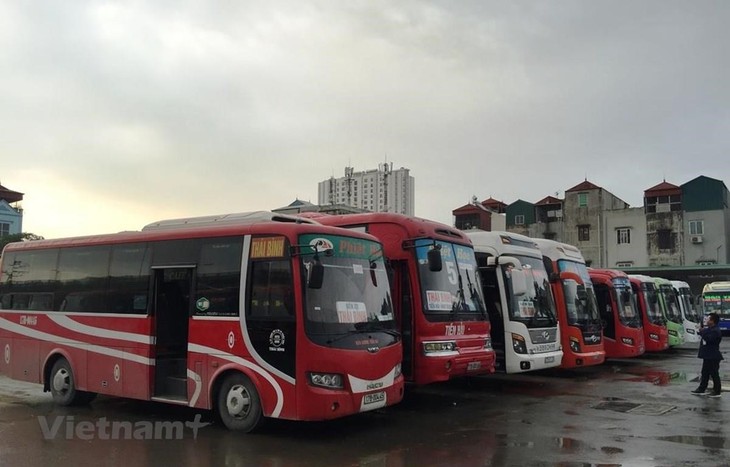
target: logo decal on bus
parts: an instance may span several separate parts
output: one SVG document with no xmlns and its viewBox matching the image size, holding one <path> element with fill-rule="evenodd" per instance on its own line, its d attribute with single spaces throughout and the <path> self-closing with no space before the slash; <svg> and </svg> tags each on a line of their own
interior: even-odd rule
<svg viewBox="0 0 730 467">
<path fill-rule="evenodd" d="M 228 335 L 227 341 L 229 348 L 233 348 L 235 344 L 235 336 L 232 330 Z"/>
<path fill-rule="evenodd" d="M 210 302 L 207 298 L 203 297 L 202 297 L 196 301 L 196 307 L 199 311 L 203 312 L 208 310 L 210 306 Z"/>
<path fill-rule="evenodd" d="M 316 252 L 321 252 L 334 249 L 333 243 L 329 240 L 325 238 L 318 237 L 311 240 L 309 244 L 313 247 Z"/>
<path fill-rule="evenodd" d="M 119 382 L 121 374 L 121 370 L 119 364 L 115 364 L 113 371 L 114 379 L 117 382 Z"/>
<path fill-rule="evenodd" d="M 6 364 L 9 364 L 10 362 L 10 345 L 8 344 L 6 344 L 4 351 L 4 359 Z"/>
<path fill-rule="evenodd" d="M 268 351 L 279 352 L 283 352 L 286 350 L 282 347 L 285 343 L 285 336 L 284 332 L 278 329 L 276 329 L 271 332 L 269 339 L 270 346 Z"/>
</svg>

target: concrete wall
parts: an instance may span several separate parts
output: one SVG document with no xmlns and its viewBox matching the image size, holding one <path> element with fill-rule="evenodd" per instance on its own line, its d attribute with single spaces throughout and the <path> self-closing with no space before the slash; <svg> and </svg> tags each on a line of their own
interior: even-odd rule
<svg viewBox="0 0 730 467">
<path fill-rule="evenodd" d="M 618 263 L 626 264 L 631 263 L 633 267 L 648 266 L 648 257 L 646 249 L 646 222 L 643 207 L 609 211 L 605 212 L 605 239 L 604 243 L 606 247 L 606 268 L 616 268 Z M 618 229 L 628 228 L 630 233 L 630 243 L 618 244 Z"/>
</svg>

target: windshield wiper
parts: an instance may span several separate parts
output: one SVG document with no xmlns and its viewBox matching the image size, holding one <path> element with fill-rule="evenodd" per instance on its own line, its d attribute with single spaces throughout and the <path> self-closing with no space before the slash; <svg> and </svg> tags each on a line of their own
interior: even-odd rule
<svg viewBox="0 0 730 467">
<path fill-rule="evenodd" d="M 479 295 L 471 280 L 469 274 L 469 270 L 465 271 L 467 279 L 469 289 L 470 293 L 470 298 L 477 308 L 482 316 L 486 318 L 487 317 L 486 308 Z"/>
</svg>

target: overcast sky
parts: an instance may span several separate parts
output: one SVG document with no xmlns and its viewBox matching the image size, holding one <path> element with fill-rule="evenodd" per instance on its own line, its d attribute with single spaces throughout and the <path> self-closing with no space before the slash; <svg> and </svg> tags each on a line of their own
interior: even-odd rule
<svg viewBox="0 0 730 467">
<path fill-rule="evenodd" d="M 166 1 L 110 2 L 69 0 L 64 2 L 0 1 L 0 184 L 25 194 L 23 230 L 50 238 L 138 229 L 158 219 L 279 208 L 297 198 L 317 202 L 317 182 L 344 175 L 344 166 L 371 170 L 385 160 L 410 169 L 415 181 L 416 215 L 452 224 L 451 211 L 469 202 L 471 197 L 534 201 L 563 192 L 586 178 L 636 207 L 642 204 L 643 191 L 665 180 L 678 185 L 703 174 L 730 183 L 730 1 L 397 1 Z"/>
</svg>

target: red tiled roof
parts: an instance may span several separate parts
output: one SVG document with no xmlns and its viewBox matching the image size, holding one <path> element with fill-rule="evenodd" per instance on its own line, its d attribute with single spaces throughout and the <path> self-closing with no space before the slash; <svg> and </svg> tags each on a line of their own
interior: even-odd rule
<svg viewBox="0 0 730 467">
<path fill-rule="evenodd" d="M 0 186 L 0 198 L 8 202 L 8 203 L 12 203 L 20 201 L 23 199 L 23 193 L 18 192 L 10 190 L 1 185 Z"/>
<path fill-rule="evenodd" d="M 681 194 L 681 188 L 673 184 L 663 181 L 663 182 L 648 189 L 644 191 L 644 196 L 664 196 Z"/>
<path fill-rule="evenodd" d="M 537 205 L 545 205 L 558 204 L 562 204 L 563 200 L 557 198 L 552 196 L 548 196 L 534 204 Z"/>
<path fill-rule="evenodd" d="M 602 188 L 586 180 L 585 181 L 565 191 L 567 192 L 580 191 L 584 191 L 596 189 L 600 189 Z"/>
</svg>

